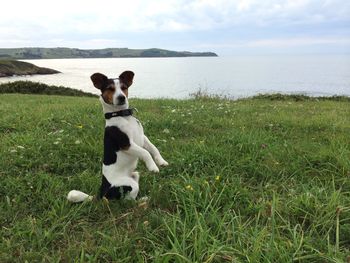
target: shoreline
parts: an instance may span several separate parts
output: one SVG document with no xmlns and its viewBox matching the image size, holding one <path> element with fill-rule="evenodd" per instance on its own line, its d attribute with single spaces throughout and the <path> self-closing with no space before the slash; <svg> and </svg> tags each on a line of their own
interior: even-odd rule
<svg viewBox="0 0 350 263">
<path fill-rule="evenodd" d="M 130 99 L 155 100 L 175 100 L 182 101 L 194 99 L 195 100 L 222 100 L 231 101 L 252 100 L 267 99 L 265 100 L 278 101 L 290 100 L 299 101 L 323 101 L 327 100 L 332 101 L 350 101 L 350 95 L 342 95 L 312 96 L 302 93 L 295 93 L 291 94 L 285 93 L 260 93 L 251 96 L 234 98 L 215 94 L 211 94 L 200 90 L 190 94 L 188 98 L 183 98 L 179 99 L 175 98 L 150 98 L 130 97 Z M 51 85 L 38 82 L 24 80 L 20 81 L 12 81 L 0 83 L 0 94 L 9 94 L 13 93 L 22 94 L 32 94 L 49 95 L 78 96 L 97 97 L 98 95 L 93 93 L 87 92 L 81 90 L 63 86 Z"/>
<path fill-rule="evenodd" d="M 92 49 L 84 49 L 60 47 L 54 48 L 41 48 L 43 47 L 31 48 L 25 47 L 23 48 L 0 48 L 0 57 L 7 59 L 47 59 L 54 58 L 58 59 L 75 58 L 145 58 L 153 58 L 162 57 L 166 58 L 173 57 L 219 57 L 215 52 L 200 52 L 180 51 L 176 51 L 157 48 L 140 49 L 118 48 Z"/>
</svg>

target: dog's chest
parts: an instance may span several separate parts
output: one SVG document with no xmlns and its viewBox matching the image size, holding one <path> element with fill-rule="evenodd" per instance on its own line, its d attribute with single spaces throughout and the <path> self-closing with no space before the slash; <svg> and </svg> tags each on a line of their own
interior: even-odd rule
<svg viewBox="0 0 350 263">
<path fill-rule="evenodd" d="M 106 126 L 115 126 L 117 127 L 124 133 L 128 136 L 128 138 L 138 145 L 142 146 L 144 142 L 143 136 L 144 136 L 143 128 L 141 124 L 135 117 L 131 116 L 127 117 L 123 117 L 113 118 L 110 123 L 106 123 Z"/>
</svg>

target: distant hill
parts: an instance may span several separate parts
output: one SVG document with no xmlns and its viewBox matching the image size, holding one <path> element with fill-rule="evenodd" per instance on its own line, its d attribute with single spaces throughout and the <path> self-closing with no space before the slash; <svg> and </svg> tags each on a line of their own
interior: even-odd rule
<svg viewBox="0 0 350 263">
<path fill-rule="evenodd" d="M 0 77 L 6 77 L 16 75 L 23 75 L 44 74 L 52 74 L 59 73 L 61 72 L 51 69 L 47 68 L 39 67 L 33 64 L 25 62 L 12 60 L 0 60 Z"/>
<path fill-rule="evenodd" d="M 69 58 L 117 58 L 148 57 L 202 57 L 217 56 L 217 54 L 210 52 L 194 52 L 182 51 L 180 52 L 154 48 L 150 49 L 138 49 L 118 48 L 96 49 L 86 49 L 64 48 L 2 48 L 0 51 L 0 58 L 21 59 L 46 59 Z"/>
</svg>

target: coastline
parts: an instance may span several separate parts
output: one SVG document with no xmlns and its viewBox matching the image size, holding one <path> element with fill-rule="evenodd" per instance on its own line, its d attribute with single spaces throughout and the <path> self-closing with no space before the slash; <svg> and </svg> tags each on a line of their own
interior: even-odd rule
<svg viewBox="0 0 350 263">
<path fill-rule="evenodd" d="M 22 76 L 39 75 L 55 74 L 62 73 L 56 70 L 44 67 L 39 67 L 31 63 L 22 61 L 12 60 L 6 60 L 2 59 L 1 61 L 0 59 L 0 77 Z"/>
</svg>

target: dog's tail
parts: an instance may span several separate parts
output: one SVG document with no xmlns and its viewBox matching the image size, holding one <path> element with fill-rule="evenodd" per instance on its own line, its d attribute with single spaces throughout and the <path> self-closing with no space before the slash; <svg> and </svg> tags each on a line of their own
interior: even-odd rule
<svg viewBox="0 0 350 263">
<path fill-rule="evenodd" d="M 87 194 L 77 190 L 72 190 L 68 193 L 67 198 L 68 201 L 76 203 L 85 201 L 86 200 L 87 200 L 91 201 L 93 198 L 93 196 L 90 196 Z"/>
</svg>

